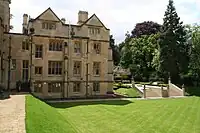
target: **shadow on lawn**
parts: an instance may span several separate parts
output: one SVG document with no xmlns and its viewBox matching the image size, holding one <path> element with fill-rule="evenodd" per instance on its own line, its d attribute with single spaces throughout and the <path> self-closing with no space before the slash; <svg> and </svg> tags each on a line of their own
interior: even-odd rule
<svg viewBox="0 0 200 133">
<path fill-rule="evenodd" d="M 121 106 L 126 105 L 132 103 L 134 103 L 128 100 L 114 100 L 112 101 L 92 101 L 78 102 L 74 102 L 58 103 L 49 103 L 49 105 L 55 108 L 68 108 L 78 106 L 83 106 L 98 105 L 116 105 Z"/>
</svg>

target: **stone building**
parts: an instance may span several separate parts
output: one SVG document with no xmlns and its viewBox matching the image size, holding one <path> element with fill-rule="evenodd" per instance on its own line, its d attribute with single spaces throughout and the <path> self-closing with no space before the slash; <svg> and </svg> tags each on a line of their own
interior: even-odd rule
<svg viewBox="0 0 200 133">
<path fill-rule="evenodd" d="M 22 33 L 11 33 L 5 29 L 4 36 L 4 40 L 5 40 L 1 46 L 1 51 L 4 52 L 4 58 L 7 58 L 9 53 L 9 45 L 11 45 L 11 69 L 10 88 L 16 88 L 16 82 L 18 81 L 25 82 L 30 81 L 32 91 L 37 95 L 44 98 L 77 97 L 81 97 L 95 95 L 105 95 L 107 92 L 112 91 L 113 85 L 113 71 L 112 50 L 109 46 L 109 42 L 110 30 L 104 26 L 98 17 L 94 14 L 88 18 L 88 12 L 84 11 L 78 11 L 78 20 L 77 24 L 68 24 L 64 18 L 59 19 L 56 14 L 49 8 L 35 18 L 31 18 L 26 14 L 23 15 Z M 7 87 L 9 78 L 8 69 L 8 60 L 3 60 L 1 72 L 1 83 Z M 3 0 L 3 3 L 8 1 Z"/>
</svg>

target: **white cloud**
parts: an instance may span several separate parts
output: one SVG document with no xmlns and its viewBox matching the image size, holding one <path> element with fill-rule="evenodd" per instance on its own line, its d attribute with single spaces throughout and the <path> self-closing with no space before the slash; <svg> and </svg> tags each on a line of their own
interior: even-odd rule
<svg viewBox="0 0 200 133">
<path fill-rule="evenodd" d="M 122 0 L 75 0 L 71 1 L 59 0 L 59 2 L 54 0 L 12 0 L 11 9 L 11 13 L 15 16 L 11 22 L 14 27 L 14 32 L 21 32 L 22 27 L 22 17 L 24 13 L 28 14 L 32 17 L 36 17 L 50 6 L 54 11 L 60 18 L 65 17 L 68 21 L 69 19 L 72 23 L 76 23 L 78 18 L 77 14 L 79 10 L 87 10 L 89 13 L 89 15 L 96 14 L 102 21 L 111 31 L 115 38 L 117 43 L 124 40 L 124 36 L 127 31 L 131 31 L 134 27 L 136 23 L 149 20 L 161 23 L 166 9 L 167 8 L 168 0 Z M 199 21 L 200 15 L 200 0 L 174 0 L 175 5 L 178 13 L 184 23 L 195 23 Z"/>
</svg>

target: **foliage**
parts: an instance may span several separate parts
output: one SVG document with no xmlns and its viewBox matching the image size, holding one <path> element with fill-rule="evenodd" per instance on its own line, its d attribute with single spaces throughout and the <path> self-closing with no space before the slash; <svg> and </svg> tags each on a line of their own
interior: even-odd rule
<svg viewBox="0 0 200 133">
<path fill-rule="evenodd" d="M 120 60 L 120 54 L 119 49 L 117 45 L 115 45 L 115 38 L 114 40 L 113 35 L 110 35 L 110 46 L 112 49 L 112 55 L 114 63 L 114 65 L 118 65 Z"/>
<path fill-rule="evenodd" d="M 194 87 L 185 87 L 186 90 L 185 90 L 188 94 L 190 96 L 200 96 L 200 87 L 196 87 L 192 86 Z"/>
<path fill-rule="evenodd" d="M 185 28 L 180 21 L 180 18 L 179 18 L 175 8 L 172 0 L 169 0 L 169 4 L 165 13 L 164 21 L 159 42 L 159 46 L 160 54 L 159 58 L 160 62 L 160 71 L 163 75 L 164 78 L 167 79 L 169 75 L 167 74 L 170 74 L 171 79 L 173 83 L 175 83 L 179 82 L 180 77 L 180 73 L 185 73 L 187 70 L 187 68 L 189 60 L 189 54 L 188 56 L 189 50 L 188 43 L 186 43 L 187 39 L 186 32 Z"/>
<path fill-rule="evenodd" d="M 118 45 L 120 53 L 121 53 L 122 50 L 126 43 L 127 45 L 130 41 L 131 39 L 131 35 L 128 31 L 125 35 L 125 40 L 121 43 Z"/>
<path fill-rule="evenodd" d="M 145 21 L 141 23 L 137 23 L 134 29 L 133 29 L 131 37 L 141 37 L 143 35 L 149 35 L 156 34 L 160 31 L 161 25 L 155 22 L 151 21 Z"/>
<path fill-rule="evenodd" d="M 170 76 L 173 83 L 176 84 L 199 85 L 200 83 L 200 25 L 186 25 L 184 26 L 177 13 L 173 3 L 173 0 L 169 0 L 169 5 L 168 3 L 167 9 L 164 15 L 163 24 L 160 29 L 160 25 L 155 22 L 149 21 L 145 21 L 141 23 L 137 23 L 131 34 L 127 31 L 125 40 L 119 44 L 119 50 L 121 54 L 120 63 L 124 68 L 130 68 L 132 74 L 136 80 L 141 81 L 163 81 L 166 83 L 169 76 Z M 154 41 L 150 40 L 151 37 Z M 157 39 L 158 41 L 158 47 L 157 44 Z"/>
<path fill-rule="evenodd" d="M 141 78 L 143 77 L 148 80 L 150 75 L 153 70 L 154 72 L 154 67 L 152 67 L 152 63 L 154 63 L 156 62 L 153 62 L 154 54 L 156 54 L 157 44 L 157 39 L 159 38 L 159 34 L 154 34 L 156 35 L 149 35 L 151 36 L 144 35 L 139 38 L 132 38 L 130 42 L 124 46 L 121 53 L 122 55 L 120 64 L 125 68 L 129 68 L 134 75 L 135 77 L 139 77 Z"/>
<path fill-rule="evenodd" d="M 190 30 L 191 40 L 192 44 L 190 52 L 190 62 L 189 67 L 190 69 L 189 74 L 193 77 L 195 78 L 193 79 L 198 79 L 199 82 L 200 76 L 200 26 L 198 25 L 193 25 L 195 26 L 190 26 L 190 28 L 187 28 Z"/>
</svg>

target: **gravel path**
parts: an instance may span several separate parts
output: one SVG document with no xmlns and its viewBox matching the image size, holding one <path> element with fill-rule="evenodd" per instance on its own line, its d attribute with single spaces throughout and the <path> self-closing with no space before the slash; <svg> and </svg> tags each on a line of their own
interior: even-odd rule
<svg viewBox="0 0 200 133">
<path fill-rule="evenodd" d="M 0 100 L 0 133 L 23 133 L 27 132 L 25 130 L 25 95 L 11 95 L 11 98 L 9 99 L 4 100 Z"/>
</svg>

